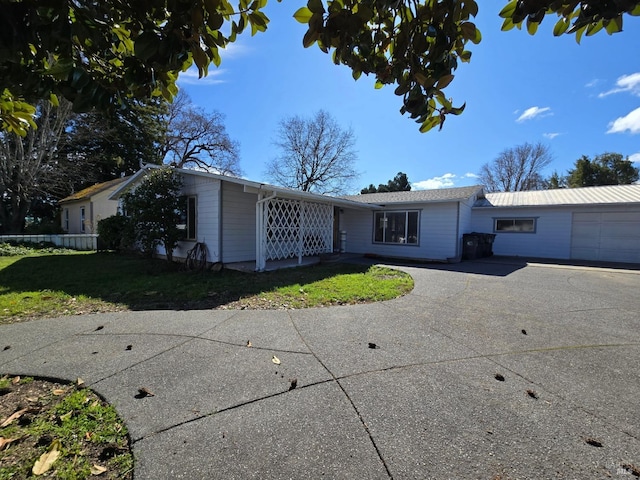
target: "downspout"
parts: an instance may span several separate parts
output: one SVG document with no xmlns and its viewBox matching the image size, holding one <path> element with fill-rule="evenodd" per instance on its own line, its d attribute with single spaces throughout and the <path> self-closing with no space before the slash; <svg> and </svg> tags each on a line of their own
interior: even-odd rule
<svg viewBox="0 0 640 480">
<path fill-rule="evenodd" d="M 218 225 L 218 257 L 217 261 L 221 263 L 223 262 L 223 200 L 223 181 L 220 181 L 220 187 L 218 193 L 218 212 L 219 216 Z"/>
</svg>

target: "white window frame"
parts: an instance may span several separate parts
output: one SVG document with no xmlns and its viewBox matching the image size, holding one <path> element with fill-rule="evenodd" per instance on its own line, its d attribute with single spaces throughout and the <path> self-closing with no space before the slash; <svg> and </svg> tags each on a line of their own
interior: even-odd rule
<svg viewBox="0 0 640 480">
<path fill-rule="evenodd" d="M 179 224 L 179 228 L 183 230 L 184 234 L 181 240 L 188 241 L 197 241 L 197 214 L 198 204 L 196 195 L 184 195 L 180 197 L 184 202 L 183 206 L 184 210 L 181 214 L 184 215 L 183 217 L 184 223 Z M 190 214 L 192 210 L 189 208 L 191 200 L 193 202 L 192 219 Z M 193 235 L 188 235 L 193 229 Z"/>
<path fill-rule="evenodd" d="M 419 246 L 420 238 L 420 210 L 387 210 L 383 211 L 377 211 L 373 212 L 373 238 L 372 240 L 374 244 L 413 246 Z M 404 236 L 403 241 L 392 241 L 388 240 L 388 227 L 388 214 L 405 214 L 404 231 Z M 415 231 L 415 242 L 407 242 L 413 232 L 409 232 L 409 214 L 416 214 Z M 376 233 L 378 228 L 378 224 L 381 219 L 384 223 L 384 226 L 382 230 L 382 241 L 376 240 Z"/>
<path fill-rule="evenodd" d="M 537 221 L 538 217 L 493 217 L 493 232 L 503 234 L 503 233 L 526 234 L 535 234 L 537 230 Z M 517 229 L 517 222 L 531 222 L 532 228 L 530 229 Z M 513 228 L 498 228 L 499 222 L 503 223 L 511 222 Z"/>
<path fill-rule="evenodd" d="M 85 225 L 86 213 L 86 207 L 82 206 L 81 208 L 80 206 L 80 227 L 81 233 L 85 233 L 86 229 Z"/>
<path fill-rule="evenodd" d="M 69 230 L 69 208 L 65 208 L 64 211 L 64 229 L 67 233 Z"/>
</svg>

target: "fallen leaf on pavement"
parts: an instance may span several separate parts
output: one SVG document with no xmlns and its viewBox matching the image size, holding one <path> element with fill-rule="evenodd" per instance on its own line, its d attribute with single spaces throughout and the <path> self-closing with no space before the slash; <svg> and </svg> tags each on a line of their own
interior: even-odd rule
<svg viewBox="0 0 640 480">
<path fill-rule="evenodd" d="M 91 471 L 90 469 L 92 475 L 96 476 L 106 472 L 108 468 L 95 464 L 91 467 Z"/>
<path fill-rule="evenodd" d="M 140 397 L 141 398 L 145 396 L 155 396 L 155 394 L 150 390 L 146 387 L 142 387 L 138 389 L 138 390 Z"/>
<path fill-rule="evenodd" d="M 63 389 L 55 389 L 51 392 L 56 396 L 60 396 L 64 394 L 65 392 L 65 390 Z"/>
<path fill-rule="evenodd" d="M 290 379 L 290 385 L 289 390 L 292 390 L 296 388 L 297 386 L 297 378 L 292 378 L 294 379 Z"/>
<path fill-rule="evenodd" d="M 37 460 L 32 468 L 32 473 L 35 475 L 41 475 L 47 472 L 60 455 L 60 444 L 59 439 L 53 442 L 49 451 L 42 454 L 38 460 Z"/>
<path fill-rule="evenodd" d="M 26 408 L 23 408 L 23 409 L 17 411 L 10 416 L 6 419 L 0 424 L 0 428 L 4 428 L 10 424 L 15 420 L 19 418 L 26 412 L 30 409 Z"/>
<path fill-rule="evenodd" d="M 281 362 L 277 356 L 276 358 L 275 354 L 272 358 L 272 362 L 277 365 L 281 364 Z"/>
<path fill-rule="evenodd" d="M 588 437 L 584 439 L 586 443 L 590 445 L 598 448 L 602 448 L 603 446 L 603 444 L 599 441 L 591 437 Z"/>
<path fill-rule="evenodd" d="M 248 340 L 246 345 L 248 348 L 252 347 L 252 344 L 250 340 Z"/>
<path fill-rule="evenodd" d="M 76 381 L 76 385 L 80 387 L 81 386 L 83 386 L 85 382 L 84 381 L 82 378 L 78 377 Z"/>
<path fill-rule="evenodd" d="M 13 378 L 11 382 L 14 386 L 15 385 L 19 383 L 21 378 L 20 376 L 17 376 Z"/>
</svg>

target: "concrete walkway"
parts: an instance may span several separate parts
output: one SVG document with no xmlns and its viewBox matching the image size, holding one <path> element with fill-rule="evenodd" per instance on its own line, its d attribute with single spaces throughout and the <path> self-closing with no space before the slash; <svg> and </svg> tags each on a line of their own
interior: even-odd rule
<svg viewBox="0 0 640 480">
<path fill-rule="evenodd" d="M 78 376 L 118 408 L 129 428 L 136 460 L 135 479 L 312 479 L 327 478 L 356 479 L 565 479 L 632 478 L 632 468 L 640 468 L 640 271 L 481 261 L 444 266 L 400 267 L 415 277 L 415 291 L 402 298 L 378 304 L 290 311 L 146 311 L 70 317 L 0 326 L 0 372 L 75 380 Z M 139 387 L 148 387 L 156 396 L 136 399 Z"/>
</svg>

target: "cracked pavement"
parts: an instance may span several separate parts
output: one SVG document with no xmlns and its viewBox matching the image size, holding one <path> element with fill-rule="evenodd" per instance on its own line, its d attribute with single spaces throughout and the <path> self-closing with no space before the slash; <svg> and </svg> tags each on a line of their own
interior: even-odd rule
<svg viewBox="0 0 640 480">
<path fill-rule="evenodd" d="M 593 268 L 495 259 L 450 265 L 397 266 L 414 276 L 415 289 L 405 297 L 374 304 L 287 311 L 139 311 L 68 317 L 0 326 L 0 372 L 72 380 L 78 377 L 115 406 L 129 428 L 135 459 L 135 478 L 243 479 L 328 478 L 406 479 L 481 478 L 489 479 L 542 478 L 629 478 L 640 463 L 640 271 L 611 268 Z M 147 388 L 156 395 L 136 399 L 140 387 Z"/>
</svg>

